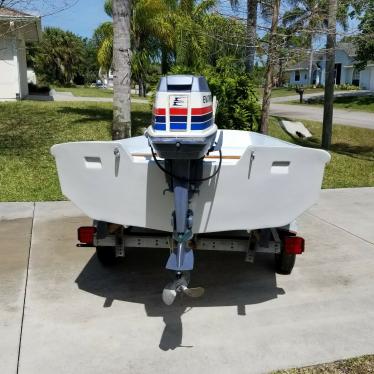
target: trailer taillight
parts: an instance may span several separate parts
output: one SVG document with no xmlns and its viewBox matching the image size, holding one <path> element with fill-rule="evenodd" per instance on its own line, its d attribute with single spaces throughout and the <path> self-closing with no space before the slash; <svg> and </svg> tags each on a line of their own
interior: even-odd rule
<svg viewBox="0 0 374 374">
<path fill-rule="evenodd" d="M 284 237 L 284 248 L 286 253 L 289 254 L 300 254 L 304 252 L 305 245 L 305 241 L 302 237 L 294 236 L 290 236 L 288 237 Z"/>
<path fill-rule="evenodd" d="M 82 243 L 89 245 L 92 245 L 94 240 L 94 234 L 95 234 L 97 230 L 96 227 L 92 226 L 86 226 L 82 227 L 79 227 L 77 231 L 78 231 L 78 240 Z"/>
</svg>

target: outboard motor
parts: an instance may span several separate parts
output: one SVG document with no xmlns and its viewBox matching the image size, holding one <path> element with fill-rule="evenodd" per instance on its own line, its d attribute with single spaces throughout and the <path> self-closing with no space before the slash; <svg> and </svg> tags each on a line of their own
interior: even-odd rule
<svg viewBox="0 0 374 374">
<path fill-rule="evenodd" d="M 161 78 L 157 89 L 153 112 L 152 124 L 146 131 L 154 160 L 167 177 L 170 191 L 174 193 L 174 210 L 171 214 L 174 246 L 166 265 L 167 269 L 175 271 L 176 279 L 166 286 L 163 293 L 163 301 L 170 306 L 179 291 L 194 297 L 201 296 L 204 291 L 201 287 L 192 289 L 187 287 L 189 280 L 189 273 L 193 268 L 194 260 L 193 251 L 190 245 L 192 237 L 193 213 L 189 208 L 189 201 L 194 193 L 198 190 L 199 184 L 213 177 L 218 174 L 222 160 L 221 156 L 218 168 L 208 176 L 203 176 L 203 158 L 211 151 L 218 150 L 221 155 L 222 134 L 216 143 L 217 127 L 214 123 L 214 107 L 212 95 L 204 77 L 188 75 L 172 75 Z M 157 157 L 164 159 L 163 164 Z"/>
</svg>

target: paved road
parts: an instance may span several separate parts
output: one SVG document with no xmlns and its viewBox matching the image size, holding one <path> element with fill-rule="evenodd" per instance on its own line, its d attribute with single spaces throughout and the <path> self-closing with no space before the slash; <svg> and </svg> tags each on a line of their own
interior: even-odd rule
<svg viewBox="0 0 374 374">
<path fill-rule="evenodd" d="M 310 120 L 322 122 L 323 118 L 323 107 L 308 105 L 297 105 L 278 103 L 271 102 L 270 109 L 270 114 L 291 119 Z M 374 113 L 341 109 L 337 109 L 335 108 L 333 113 L 334 117 L 333 122 L 335 124 L 345 125 L 363 128 L 374 129 Z"/>
<path fill-rule="evenodd" d="M 374 95 L 374 91 L 362 90 L 352 91 L 342 90 L 338 90 L 333 92 L 335 97 L 354 96 L 359 96 Z M 298 94 L 296 95 L 291 95 L 287 96 L 275 97 L 271 98 L 271 102 L 275 103 L 279 103 L 279 102 L 283 103 L 291 101 L 295 101 L 299 100 L 299 96 Z M 324 94 L 323 92 L 318 92 L 316 93 L 312 93 L 304 94 L 303 96 L 304 100 L 306 100 L 310 98 L 315 97 L 323 98 Z"/>
<path fill-rule="evenodd" d="M 51 90 L 50 95 L 29 95 L 27 100 L 44 101 L 70 102 L 113 102 L 113 97 L 94 97 L 74 96 L 72 92 L 58 92 L 54 90 Z M 150 100 L 146 99 L 136 98 L 131 98 L 131 102 L 136 103 L 144 103 L 148 104 Z"/>
<path fill-rule="evenodd" d="M 283 102 L 297 100 L 299 96 L 293 96 L 280 97 L 271 99 L 270 114 L 291 119 L 312 120 L 322 122 L 323 118 L 323 108 L 314 106 L 300 105 L 292 105 L 286 104 Z M 374 114 L 370 113 L 338 109 L 334 109 L 334 123 L 338 124 L 364 128 L 374 129 Z M 53 95 L 48 97 L 31 95 L 30 99 L 43 100 L 79 102 L 81 101 L 100 102 L 112 102 L 113 98 L 95 97 L 81 97 L 75 96 L 70 92 L 59 92 L 53 91 Z M 130 100 L 134 103 L 149 103 L 148 99 L 141 99 L 133 98 Z M 320 96 L 322 95 L 318 93 L 316 94 L 306 94 L 305 98 Z M 345 91 L 337 91 L 336 95 L 344 95 L 348 93 Z M 359 94 L 366 94 L 366 91 L 359 91 Z"/>
<path fill-rule="evenodd" d="M 291 119 L 310 120 L 321 122 L 323 121 L 323 107 L 308 105 L 287 104 L 287 102 L 292 101 L 299 100 L 299 95 L 291 95 L 293 96 L 277 97 L 271 99 L 270 111 L 272 115 L 274 115 Z M 346 125 L 363 128 L 374 129 L 374 113 L 334 108 L 334 124 Z M 344 96 L 358 96 L 373 95 L 372 91 L 359 90 L 354 92 L 350 91 L 335 91 L 335 96 L 343 97 Z M 311 94 L 304 94 L 304 100 L 312 97 L 322 97 L 321 93 L 313 93 Z"/>
<path fill-rule="evenodd" d="M 91 222 L 69 202 L 39 203 L 0 203 L 0 373 L 5 374 L 18 372 L 22 374 L 67 373 L 197 373 L 203 370 L 218 373 L 264 373 L 274 369 L 306 365 L 374 352 L 374 229 L 374 188 L 323 190 L 320 203 L 299 219 L 300 233 L 307 239 L 307 250 L 298 260 L 292 276 L 274 275 L 272 258 L 263 254 L 254 265 L 245 263 L 242 254 L 199 253 L 193 283 L 206 286 L 206 295 L 200 300 L 181 299 L 170 308 L 161 304 L 160 291 L 169 278 L 161 268 L 168 253 L 157 251 L 130 252 L 125 262 L 112 269 L 104 269 L 98 263 L 92 249 L 76 248 L 76 227 Z"/>
</svg>

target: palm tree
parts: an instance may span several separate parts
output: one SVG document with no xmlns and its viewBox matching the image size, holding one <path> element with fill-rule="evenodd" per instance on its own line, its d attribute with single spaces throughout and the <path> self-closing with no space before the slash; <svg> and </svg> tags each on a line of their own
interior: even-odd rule
<svg viewBox="0 0 374 374">
<path fill-rule="evenodd" d="M 132 6 L 130 21 L 130 30 L 132 50 L 132 59 L 131 63 L 133 79 L 139 84 L 139 95 L 145 95 L 145 82 L 153 60 L 158 58 L 162 47 L 166 50 L 172 48 L 172 40 L 173 30 L 172 26 L 168 20 L 167 14 L 169 14 L 170 8 L 167 0 L 134 0 Z M 94 37 L 98 45 L 98 59 L 102 71 L 108 72 L 112 64 L 113 34 L 113 26 L 112 22 L 105 22 L 95 30 Z M 105 11 L 109 16 L 113 16 L 113 8 L 111 0 L 106 0 L 104 6 Z"/>
<path fill-rule="evenodd" d="M 113 20 L 113 74 L 114 82 L 113 114 L 112 139 L 119 139 L 126 138 L 131 136 L 131 102 L 130 98 L 131 90 L 131 41 L 130 30 L 131 8 L 131 0 L 113 0 L 112 6 Z"/>
<path fill-rule="evenodd" d="M 204 32 L 204 18 L 208 13 L 216 4 L 216 0 L 203 0 L 199 2 L 195 0 L 180 0 L 174 12 L 169 17 L 169 21 L 172 25 L 174 30 L 174 47 L 176 58 L 176 64 L 188 67 L 196 67 L 200 65 L 202 61 L 205 61 L 204 57 L 206 49 L 207 38 Z"/>
<path fill-rule="evenodd" d="M 146 92 L 146 82 L 152 66 L 153 61 L 159 60 L 161 49 L 170 49 L 172 45 L 172 36 L 174 32 L 172 26 L 168 20 L 168 15 L 170 11 L 169 5 L 166 0 L 135 0 L 133 4 L 133 9 L 131 19 L 131 35 L 133 56 L 132 59 L 132 71 L 134 79 L 139 84 L 139 95 L 145 96 Z"/>
<path fill-rule="evenodd" d="M 112 65 L 113 55 L 113 23 L 109 21 L 103 23 L 95 30 L 93 38 L 98 49 L 97 52 L 97 59 L 100 66 L 99 76 L 102 76 L 104 74 L 108 75 Z"/>
<path fill-rule="evenodd" d="M 257 18 L 258 0 L 247 0 L 247 12 L 246 35 L 246 60 L 245 58 L 246 69 L 248 73 L 252 72 L 255 64 L 256 45 L 257 39 L 257 32 L 256 34 L 257 26 Z M 230 0 L 230 3 L 233 8 L 235 8 L 239 5 L 239 0 Z"/>
</svg>

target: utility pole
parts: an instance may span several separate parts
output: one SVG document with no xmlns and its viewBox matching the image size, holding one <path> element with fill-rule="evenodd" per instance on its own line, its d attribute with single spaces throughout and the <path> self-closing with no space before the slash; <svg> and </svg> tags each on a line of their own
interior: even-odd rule
<svg viewBox="0 0 374 374">
<path fill-rule="evenodd" d="M 336 26 L 337 4 L 337 0 L 329 0 L 328 15 L 328 28 L 326 48 L 326 75 L 325 80 L 324 103 L 323 125 L 322 136 L 322 147 L 325 149 L 329 149 L 331 145 L 333 115 L 334 88 L 335 82 L 335 59 L 336 37 Z"/>
<path fill-rule="evenodd" d="M 269 113 L 271 93 L 273 85 L 273 72 L 276 59 L 277 46 L 276 45 L 276 37 L 278 22 L 279 14 L 280 0 L 274 0 L 273 3 L 272 22 L 270 32 L 269 42 L 267 63 L 266 70 L 265 83 L 263 97 L 261 117 L 260 128 L 260 132 L 264 134 L 268 134 L 268 127 Z"/>
</svg>

